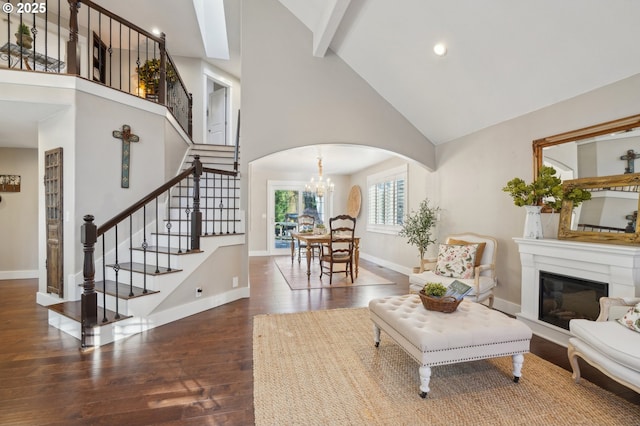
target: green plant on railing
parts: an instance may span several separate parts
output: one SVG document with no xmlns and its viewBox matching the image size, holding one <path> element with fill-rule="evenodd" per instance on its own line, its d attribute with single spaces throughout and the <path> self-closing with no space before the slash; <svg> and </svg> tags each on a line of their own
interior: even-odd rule
<svg viewBox="0 0 640 426">
<path fill-rule="evenodd" d="M 156 94 L 158 93 L 160 77 L 160 58 L 148 59 L 142 66 L 137 68 L 137 72 L 140 80 L 144 87 L 145 93 L 150 94 Z M 177 80 L 177 74 L 171 63 L 167 61 L 166 69 L 167 67 L 166 78 L 167 84 L 171 87 Z"/>
<path fill-rule="evenodd" d="M 31 36 L 31 32 L 29 27 L 25 24 L 20 24 L 15 34 L 16 38 L 16 43 L 26 49 L 30 49 L 32 46 L 32 42 L 33 40 Z"/>
</svg>

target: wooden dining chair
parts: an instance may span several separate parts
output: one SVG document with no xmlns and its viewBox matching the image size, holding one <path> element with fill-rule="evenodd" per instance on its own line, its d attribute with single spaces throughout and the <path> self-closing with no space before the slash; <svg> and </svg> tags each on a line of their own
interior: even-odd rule
<svg viewBox="0 0 640 426">
<path fill-rule="evenodd" d="M 345 276 L 350 276 L 352 284 L 353 282 L 353 259 L 355 240 L 355 234 L 356 218 L 348 215 L 340 215 L 329 219 L 330 231 L 330 241 L 321 247 L 320 266 L 321 271 L 320 278 L 324 275 L 329 275 L 330 285 L 332 284 L 332 278 L 334 273 L 345 272 Z M 341 264 L 345 265 L 345 270 L 334 271 L 335 264 Z"/>
<path fill-rule="evenodd" d="M 313 233 L 315 224 L 315 217 L 307 214 L 303 214 L 298 216 L 297 223 L 297 233 Z M 300 264 L 301 258 L 301 250 L 307 248 L 307 243 L 302 241 L 298 240 L 298 261 Z M 320 248 L 319 244 L 314 244 L 312 243 L 310 247 L 312 257 L 314 257 L 316 251 L 320 254 Z"/>
</svg>

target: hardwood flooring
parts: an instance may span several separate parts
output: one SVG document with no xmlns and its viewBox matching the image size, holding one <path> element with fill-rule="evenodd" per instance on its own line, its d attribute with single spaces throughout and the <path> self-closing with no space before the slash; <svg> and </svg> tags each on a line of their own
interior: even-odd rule
<svg viewBox="0 0 640 426">
<path fill-rule="evenodd" d="M 252 316 L 264 313 L 281 313 L 338 308 L 365 307 L 370 299 L 387 295 L 408 293 L 408 277 L 361 260 L 367 268 L 398 283 L 391 285 L 291 291 L 270 257 L 254 257 L 250 262 L 251 298 L 237 301 L 149 331 L 86 353 L 78 351 L 79 341 L 47 324 L 47 309 L 36 304 L 37 281 L 33 280 L 0 280 L 0 425 L 249 425 L 253 424 Z M 618 384 L 583 363 L 583 377 L 639 405 L 640 395 Z M 532 342 L 532 352 L 569 370 L 565 349 L 535 336 Z"/>
</svg>

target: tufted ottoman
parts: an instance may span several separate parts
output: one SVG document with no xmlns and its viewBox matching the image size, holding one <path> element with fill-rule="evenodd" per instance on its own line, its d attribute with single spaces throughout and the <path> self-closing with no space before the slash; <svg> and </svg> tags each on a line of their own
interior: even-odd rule
<svg viewBox="0 0 640 426">
<path fill-rule="evenodd" d="M 518 383 L 524 358 L 523 353 L 528 352 L 532 333 L 527 325 L 500 312 L 490 309 L 482 304 L 462 301 L 454 313 L 445 313 L 426 310 L 417 294 L 394 296 L 371 300 L 369 304 L 370 316 L 374 324 L 374 340 L 377 348 L 380 341 L 380 329 L 386 333 L 411 356 L 420 363 L 420 396 L 425 398 L 430 389 L 429 384 L 432 366 L 443 365 L 482 359 L 512 355 L 514 381 Z"/>
</svg>

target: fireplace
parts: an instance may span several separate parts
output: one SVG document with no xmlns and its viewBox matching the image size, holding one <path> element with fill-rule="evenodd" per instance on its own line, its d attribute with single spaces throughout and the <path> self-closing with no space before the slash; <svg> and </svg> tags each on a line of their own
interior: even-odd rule
<svg viewBox="0 0 640 426">
<path fill-rule="evenodd" d="M 521 297 L 520 312 L 515 315 L 530 327 L 535 334 L 562 345 L 567 345 L 570 334 L 567 328 L 569 311 L 576 311 L 576 305 L 584 306 L 584 299 L 593 297 L 593 291 L 598 292 L 595 288 L 573 288 L 573 282 L 562 285 L 563 290 L 569 286 L 560 308 L 565 308 L 565 312 L 558 310 L 558 317 L 564 316 L 566 320 L 561 323 L 555 318 L 547 323 L 545 311 L 559 308 L 553 305 L 557 300 L 540 303 L 544 297 L 541 290 L 540 278 L 541 274 L 548 273 L 587 282 L 607 283 L 606 293 L 611 297 L 640 297 L 640 247 L 620 245 L 580 242 L 571 240 L 514 238 L 519 250 L 522 270 L 521 277 Z M 598 308 L 593 306 L 578 314 L 592 317 Z M 559 290 L 550 289 L 556 297 Z"/>
<path fill-rule="evenodd" d="M 538 319 L 545 322 L 568 330 L 570 319 L 584 319 L 595 320 L 599 314 L 599 298 L 608 295 L 608 283 L 594 281 L 543 271 L 539 271 L 540 278 Z"/>
</svg>

